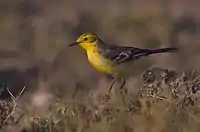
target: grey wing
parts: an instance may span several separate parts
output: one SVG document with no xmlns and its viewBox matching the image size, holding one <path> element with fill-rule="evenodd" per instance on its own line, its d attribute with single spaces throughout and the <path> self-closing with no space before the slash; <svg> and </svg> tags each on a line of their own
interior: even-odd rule
<svg viewBox="0 0 200 132">
<path fill-rule="evenodd" d="M 144 51 L 145 50 L 133 47 L 116 46 L 110 46 L 108 49 L 104 50 L 104 51 L 103 55 L 107 58 L 115 62 L 116 63 L 120 63 L 129 61 L 133 59 L 137 59 L 137 55 L 140 54 L 140 51 Z"/>
</svg>

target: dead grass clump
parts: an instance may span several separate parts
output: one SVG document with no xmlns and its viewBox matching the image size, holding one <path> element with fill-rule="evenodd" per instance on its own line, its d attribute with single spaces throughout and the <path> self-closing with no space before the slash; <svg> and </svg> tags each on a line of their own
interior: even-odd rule
<svg viewBox="0 0 200 132">
<path fill-rule="evenodd" d="M 33 132 L 94 132 L 92 131 L 107 132 L 115 131 L 122 132 L 145 131 L 147 130 L 152 132 L 171 131 L 175 131 L 182 130 L 194 132 L 199 130 L 198 124 L 200 123 L 200 111 L 198 106 L 198 102 L 200 86 L 200 78 L 195 72 L 189 73 L 177 72 L 173 70 L 158 68 L 154 67 L 146 71 L 142 76 L 142 80 L 143 82 L 138 93 L 133 95 L 130 90 L 125 96 L 124 101 L 120 101 L 121 97 L 120 93 L 116 93 L 115 98 L 106 103 L 102 103 L 96 99 L 98 96 L 92 96 L 92 100 L 88 94 L 83 97 L 70 99 L 69 97 L 61 97 L 60 94 L 56 94 L 54 100 L 51 102 L 47 113 L 40 115 L 34 115 L 30 107 L 26 112 L 17 102 L 17 100 L 22 93 L 24 89 L 15 97 L 13 96 L 11 92 L 7 89 L 10 94 L 13 101 L 9 103 L 5 101 L 1 101 L 0 104 L 1 126 L 6 127 L 5 119 L 8 123 L 8 117 L 11 119 L 17 118 L 13 114 L 20 108 L 23 112 L 23 116 L 17 121 L 16 120 L 12 123 L 22 127 L 22 131 Z M 23 122 L 29 124 L 24 126 Z"/>
<path fill-rule="evenodd" d="M 189 74 L 184 72 L 180 73 L 178 73 L 175 71 L 166 69 L 156 68 L 152 68 L 144 73 L 143 76 L 143 86 L 141 90 L 141 93 L 142 97 L 146 97 L 153 102 L 160 100 L 179 106 L 184 107 L 194 106 L 198 96 L 200 89 L 200 76 L 195 76 L 195 73 L 191 73 Z"/>
</svg>

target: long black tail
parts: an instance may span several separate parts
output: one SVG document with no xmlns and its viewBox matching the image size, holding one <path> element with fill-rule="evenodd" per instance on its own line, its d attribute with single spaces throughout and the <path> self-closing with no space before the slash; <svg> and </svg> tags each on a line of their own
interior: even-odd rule
<svg viewBox="0 0 200 132">
<path fill-rule="evenodd" d="M 139 51 L 134 55 L 134 59 L 137 59 L 143 56 L 148 56 L 153 54 L 164 53 L 171 53 L 180 51 L 176 48 L 161 48 L 163 49 L 158 49 L 152 50 L 142 49 Z"/>
</svg>

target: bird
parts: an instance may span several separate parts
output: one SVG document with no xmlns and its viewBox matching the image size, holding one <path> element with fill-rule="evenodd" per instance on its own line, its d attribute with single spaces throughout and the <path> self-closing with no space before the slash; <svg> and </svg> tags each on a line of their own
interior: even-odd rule
<svg viewBox="0 0 200 132">
<path fill-rule="evenodd" d="M 71 47 L 77 45 L 81 46 L 86 52 L 87 58 L 90 64 L 98 71 L 107 75 L 111 75 L 113 78 L 108 90 L 108 94 L 110 93 L 114 84 L 116 80 L 116 79 L 120 79 L 122 83 L 120 87 L 121 90 L 124 86 L 126 82 L 124 75 L 124 70 L 127 70 L 127 68 L 123 69 L 122 65 L 127 63 L 133 61 L 137 60 L 142 57 L 151 55 L 161 53 L 177 52 L 180 49 L 173 47 L 169 48 L 151 49 L 146 49 L 128 46 L 122 46 L 105 43 L 102 39 L 95 34 L 90 32 L 87 32 L 82 34 L 72 43 L 68 45 Z"/>
</svg>

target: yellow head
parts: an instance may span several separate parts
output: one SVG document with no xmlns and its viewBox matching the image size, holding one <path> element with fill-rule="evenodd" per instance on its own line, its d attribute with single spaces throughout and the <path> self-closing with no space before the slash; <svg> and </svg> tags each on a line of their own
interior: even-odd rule
<svg viewBox="0 0 200 132">
<path fill-rule="evenodd" d="M 80 45 L 83 49 L 87 50 L 93 48 L 95 48 L 100 40 L 97 36 L 91 33 L 85 33 L 81 35 L 80 35 L 77 39 L 75 43 L 70 44 L 69 46 Z"/>
</svg>

